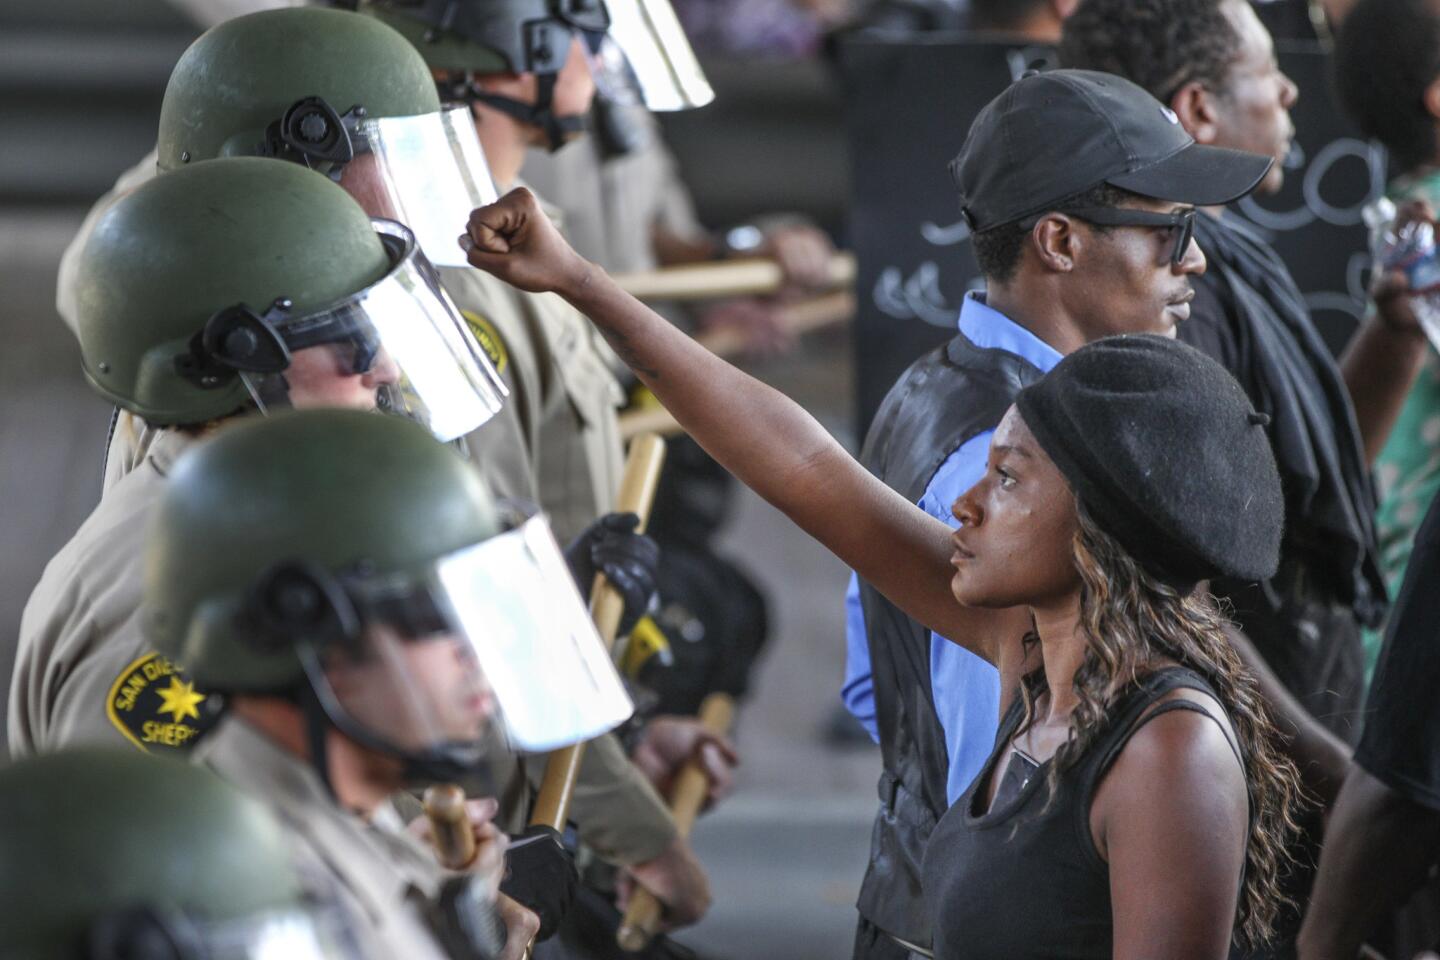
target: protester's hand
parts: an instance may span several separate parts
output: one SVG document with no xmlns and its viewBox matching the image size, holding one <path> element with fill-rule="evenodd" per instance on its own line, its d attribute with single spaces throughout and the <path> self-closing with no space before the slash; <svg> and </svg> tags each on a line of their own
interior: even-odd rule
<svg viewBox="0 0 1440 960">
<path fill-rule="evenodd" d="M 588 596 L 597 573 L 602 573 L 623 598 L 624 610 L 618 630 L 618 636 L 626 636 L 648 609 L 657 587 L 660 550 L 654 540 L 638 532 L 639 518 L 635 513 L 612 513 L 601 517 L 586 528 L 564 551 L 566 562 L 582 595 Z"/>
<path fill-rule="evenodd" d="M 834 253 L 833 244 L 824 232 L 810 224 L 793 223 L 773 227 L 765 231 L 758 252 L 774 258 L 779 264 L 788 284 L 807 289 L 825 288 L 830 285 L 829 262 Z"/>
<path fill-rule="evenodd" d="M 496 202 L 471 211 L 466 233 L 458 239 L 471 264 L 520 289 L 532 292 L 563 291 L 571 285 L 584 283 L 592 266 L 569 246 L 529 190 L 522 187 L 514 190 Z"/>
<path fill-rule="evenodd" d="M 622 870 L 617 879 L 617 905 L 623 913 L 637 883 L 656 897 L 663 907 L 661 927 L 665 931 L 697 923 L 709 909 L 712 900 L 708 879 L 685 838 L 678 836 L 663 853 L 649 861 Z"/>
<path fill-rule="evenodd" d="M 536 914 L 503 893 L 498 895 L 495 908 L 505 927 L 506 935 L 505 946 L 496 960 L 523 960 L 527 950 L 538 934 L 541 924 Z"/>
<path fill-rule="evenodd" d="M 558 832 L 546 825 L 533 825 L 521 835 L 512 839 L 506 858 L 505 876 L 501 886 L 502 895 L 509 897 L 534 913 L 538 918 L 538 932 L 534 936 L 535 941 L 543 941 L 553 935 L 573 903 L 579 881 L 578 873 L 572 855 L 563 846 Z"/>
<path fill-rule="evenodd" d="M 703 311 L 698 318 L 698 325 L 701 332 L 720 331 L 734 331 L 740 338 L 746 353 L 762 356 L 772 356 L 787 352 L 796 344 L 796 337 L 781 323 L 776 301 L 757 298 L 737 298 L 723 301 Z"/>
<path fill-rule="evenodd" d="M 475 875 L 482 883 L 490 898 L 494 898 L 498 893 L 505 867 L 505 857 L 509 842 L 508 837 L 491 822 L 498 811 L 498 801 L 492 798 L 479 798 L 466 801 L 465 808 L 474 833 L 476 844 L 476 854 L 465 872 Z M 433 845 L 432 829 L 428 818 L 422 815 L 410 823 L 407 828 L 413 836 L 428 845 Z"/>
<path fill-rule="evenodd" d="M 661 794 L 668 797 L 675 776 L 688 761 L 697 759 L 708 780 L 707 805 L 718 801 L 728 794 L 733 785 L 733 771 L 739 762 L 738 754 L 730 740 L 705 729 L 697 718 L 662 714 L 647 722 L 630 757 Z"/>
<path fill-rule="evenodd" d="M 1390 330 L 1415 336 L 1424 336 L 1416 312 L 1412 291 L 1404 271 L 1396 271 L 1378 272 L 1371 282 L 1370 296 L 1376 304 L 1378 319 Z M 1400 205 L 1397 209 L 1393 230 L 1398 234 L 1411 225 L 1430 222 L 1440 235 L 1440 225 L 1435 224 L 1435 213 L 1427 202 L 1415 200 Z"/>
</svg>

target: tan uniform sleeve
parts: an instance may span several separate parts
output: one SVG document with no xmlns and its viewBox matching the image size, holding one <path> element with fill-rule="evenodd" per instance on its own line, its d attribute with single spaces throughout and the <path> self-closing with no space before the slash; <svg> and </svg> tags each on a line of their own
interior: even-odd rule
<svg viewBox="0 0 1440 960">
<path fill-rule="evenodd" d="M 51 693 L 59 684 L 53 675 L 60 667 L 55 654 L 58 638 L 64 633 L 85 628 L 89 618 L 71 589 L 56 589 L 45 576 L 27 603 L 22 619 L 9 693 L 7 717 L 7 742 L 11 758 L 16 760 L 39 753 L 46 747 L 51 709 Z"/>
<path fill-rule="evenodd" d="M 152 443 L 160 431 L 146 424 L 141 417 L 124 410 L 118 410 L 107 445 L 102 486 L 102 494 L 110 489 L 143 464 Z"/>
<path fill-rule="evenodd" d="M 144 650 L 139 609 L 139 573 L 126 570 L 101 569 L 106 585 L 98 590 L 67 561 L 59 571 L 47 571 L 27 605 L 22 621 L 7 716 L 7 742 L 13 758 L 81 745 L 126 746 L 126 735 L 106 715 L 111 687 Z"/>
<path fill-rule="evenodd" d="M 607 861 L 626 866 L 643 863 L 659 855 L 674 841 L 678 833 L 666 804 L 637 767 L 627 757 L 618 739 L 611 734 L 589 742 L 586 748 L 575 787 L 570 815 L 577 827 L 580 840 Z M 533 789 L 537 790 L 546 768 L 542 758 L 524 764 Z"/>
</svg>

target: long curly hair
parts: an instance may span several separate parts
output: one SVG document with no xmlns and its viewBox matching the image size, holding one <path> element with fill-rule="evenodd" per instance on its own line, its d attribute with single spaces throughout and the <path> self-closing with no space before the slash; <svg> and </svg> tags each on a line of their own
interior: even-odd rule
<svg viewBox="0 0 1440 960">
<path fill-rule="evenodd" d="M 1276 915 L 1290 900 L 1280 891 L 1280 880 L 1293 863 L 1287 848 L 1298 830 L 1297 815 L 1305 801 L 1295 765 L 1279 751 L 1277 731 L 1248 671 L 1244 669 L 1225 632 L 1227 621 L 1213 598 L 1199 589 L 1186 596 L 1147 573 L 1118 542 L 1100 529 L 1077 500 L 1079 527 L 1073 543 L 1074 561 L 1082 582 L 1079 624 L 1088 646 L 1072 685 L 1079 702 L 1071 717 L 1068 739 L 1057 752 L 1047 778 L 1052 799 L 1061 773 L 1077 764 L 1108 726 L 1116 703 L 1161 661 L 1172 660 L 1194 671 L 1210 683 L 1232 724 L 1242 757 L 1250 804 L 1250 823 L 1243 882 L 1238 905 L 1235 935 L 1242 947 L 1254 948 L 1270 940 Z M 1036 699 L 1046 689 L 1043 669 L 1036 669 L 1020 685 L 1025 714 L 1019 734 L 1034 724 Z M 1028 646 L 1039 642 L 1033 633 L 1025 639 Z"/>
</svg>

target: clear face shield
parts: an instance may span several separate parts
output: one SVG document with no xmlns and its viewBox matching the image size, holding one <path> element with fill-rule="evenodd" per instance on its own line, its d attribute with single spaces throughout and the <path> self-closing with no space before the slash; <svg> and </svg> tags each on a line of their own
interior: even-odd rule
<svg viewBox="0 0 1440 960">
<path fill-rule="evenodd" d="M 319 312 L 293 316 L 288 300 L 277 301 L 261 316 L 240 305 L 217 313 L 205 326 L 191 372 L 203 384 L 208 371 L 238 372 L 252 398 L 263 412 L 282 407 L 340 407 L 396 413 L 423 423 L 439 440 L 450 441 L 471 432 L 500 410 L 507 388 L 473 339 L 411 233 L 398 223 L 375 219 L 374 225 L 392 258 L 392 270 L 378 282 Z"/>
<path fill-rule="evenodd" d="M 692 109 L 710 103 L 715 95 L 668 0 L 605 0 L 611 21 L 608 30 L 599 41 L 592 60 L 592 67 L 600 93 L 616 103 L 642 103 L 651 111 L 664 112 Z"/>
<path fill-rule="evenodd" d="M 392 576 L 371 575 L 341 576 L 337 582 L 354 611 L 349 639 L 300 650 L 311 685 L 331 723 L 355 740 L 411 762 L 411 772 L 421 777 L 480 771 L 493 746 L 502 742 L 516 750 L 541 752 L 598 736 L 623 722 L 633 711 L 632 704 L 574 586 L 560 550 L 542 516 L 517 514 L 514 525 L 504 533 L 440 558 L 422 571 Z"/>
<path fill-rule="evenodd" d="M 467 106 L 456 104 L 433 114 L 362 121 L 358 130 L 369 152 L 355 158 L 340 179 L 371 214 L 399 221 L 410 228 L 428 259 L 438 266 L 461 267 L 469 265 L 455 238 L 465 231 L 469 212 L 499 198 L 475 129 L 473 116 Z"/>
<path fill-rule="evenodd" d="M 217 921 L 195 916 L 189 912 L 165 908 L 136 908 L 100 917 L 91 928 L 87 952 L 77 955 L 98 960 L 135 956 L 171 958 L 175 960 L 346 960 L 363 955 L 348 928 L 343 911 L 335 903 L 301 905 Z"/>
<path fill-rule="evenodd" d="M 403 117 L 369 118 L 359 106 L 342 115 L 320 97 L 310 97 L 297 102 L 268 129 L 262 152 L 303 163 L 338 180 L 371 215 L 396 220 L 408 226 L 431 262 L 440 266 L 465 266 L 467 262 L 455 239 L 464 231 L 469 211 L 497 200 L 497 193 L 469 110 L 463 106 L 442 108 L 439 112 Z"/>
</svg>

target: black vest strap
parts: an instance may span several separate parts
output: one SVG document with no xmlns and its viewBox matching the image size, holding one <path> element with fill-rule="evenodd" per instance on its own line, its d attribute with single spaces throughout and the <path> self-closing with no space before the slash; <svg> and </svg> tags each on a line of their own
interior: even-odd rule
<svg viewBox="0 0 1440 960">
<path fill-rule="evenodd" d="M 885 805 L 875 822 L 870 863 L 856 906 L 864 917 L 884 931 L 925 947 L 931 943 L 931 933 L 920 885 L 920 867 L 927 839 L 947 807 L 948 756 L 931 689 L 929 631 L 893 606 L 863 580 L 859 585 L 874 681 L 876 712 L 884 770 L 880 786 Z M 962 334 L 917 360 L 886 395 L 867 436 L 861 460 L 876 476 L 912 502 L 918 502 L 940 466 L 965 442 L 998 424 L 1020 389 L 1043 376 L 1040 370 L 1022 358 L 1005 350 L 980 348 Z"/>
</svg>

